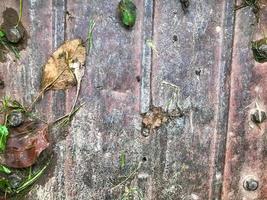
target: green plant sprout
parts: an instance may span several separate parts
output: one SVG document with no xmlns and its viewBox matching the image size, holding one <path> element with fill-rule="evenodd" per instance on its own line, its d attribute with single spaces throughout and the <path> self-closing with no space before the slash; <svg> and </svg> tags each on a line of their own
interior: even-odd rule
<svg viewBox="0 0 267 200">
<path fill-rule="evenodd" d="M 147 43 L 148 47 L 150 47 L 157 57 L 159 55 L 158 51 L 154 42 L 152 39 L 148 39 L 147 41 L 146 39 L 146 45 Z"/>
<path fill-rule="evenodd" d="M 0 125 L 0 152 L 4 152 L 4 151 L 6 147 L 7 140 L 9 135 L 9 132 L 6 126 L 2 125 Z"/>
<path fill-rule="evenodd" d="M 121 197 L 120 200 L 132 200 L 134 199 L 139 200 L 144 200 L 144 196 L 142 192 L 139 188 L 131 187 L 129 189 L 126 185 L 124 192 Z"/>
<path fill-rule="evenodd" d="M 19 11 L 19 17 L 16 25 L 15 28 L 17 28 L 21 20 L 22 16 L 23 2 L 23 0 L 20 0 Z"/>
<path fill-rule="evenodd" d="M 0 165 L 0 171 L 1 173 L 10 174 L 11 172 L 11 170 L 7 167 L 1 164 Z"/>
<path fill-rule="evenodd" d="M 120 155 L 119 162 L 120 164 L 120 168 L 123 169 L 125 167 L 126 163 L 126 156 L 124 152 L 123 151 Z"/>
<path fill-rule="evenodd" d="M 90 54 L 91 49 L 92 51 L 93 45 L 93 32 L 95 25 L 95 21 L 92 19 L 90 19 L 88 24 L 88 28 L 87 41 L 87 54 Z"/>
<path fill-rule="evenodd" d="M 129 180 L 135 176 L 141 167 L 142 166 L 142 162 L 139 162 L 137 167 L 128 175 L 130 176 L 128 176 L 121 182 L 115 186 L 111 188 L 111 192 L 112 191 L 118 188 L 128 182 L 128 180 Z"/>
</svg>

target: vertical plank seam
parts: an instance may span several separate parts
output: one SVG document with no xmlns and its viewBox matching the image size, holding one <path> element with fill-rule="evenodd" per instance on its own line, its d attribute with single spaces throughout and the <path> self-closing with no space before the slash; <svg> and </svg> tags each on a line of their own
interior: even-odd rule
<svg viewBox="0 0 267 200">
<path fill-rule="evenodd" d="M 66 17 L 65 19 L 66 1 L 68 0 L 53 0 L 52 9 L 53 7 L 53 21 L 52 19 L 53 27 L 53 45 L 54 51 L 59 45 L 59 44 L 64 42 L 65 38 L 65 31 Z M 60 4 L 60 8 L 59 6 Z"/>
<path fill-rule="evenodd" d="M 66 1 L 68 0 L 53 0 L 52 3 L 53 14 L 52 21 L 53 25 L 52 26 L 53 33 L 52 31 L 53 37 L 52 35 L 53 41 L 53 45 L 52 43 L 53 50 L 58 49 L 59 45 L 63 43 L 65 39 L 66 15 L 65 17 L 66 7 Z M 66 105 L 66 101 L 65 96 L 66 96 L 65 91 L 58 91 L 55 93 L 53 93 L 53 99 L 55 99 L 56 100 L 52 102 L 52 110 L 56 112 L 54 112 L 55 117 L 58 117 L 64 114 L 65 112 Z"/>
<path fill-rule="evenodd" d="M 65 35 L 66 19 L 65 15 L 67 0 L 52 0 L 52 47 L 53 51 L 58 48 L 59 45 L 64 42 L 65 38 Z M 52 105 L 52 109 L 54 117 L 58 117 L 65 113 L 66 105 L 66 98 L 65 91 L 59 91 L 53 92 L 52 90 L 52 96 L 54 100 L 53 99 L 51 103 Z M 53 198 L 62 198 L 66 199 L 66 190 L 64 190 L 65 186 L 65 175 L 64 166 L 58 166 L 58 168 L 54 170 L 58 173 L 56 176 L 56 180 L 57 194 L 53 194 Z M 59 147 L 55 147 L 58 154 L 58 150 L 61 154 L 65 154 L 64 150 Z M 60 160 L 59 161 L 61 163 L 64 156 L 62 158 L 62 155 L 58 155 Z M 56 138 L 57 136 L 58 135 L 53 136 Z"/>
</svg>

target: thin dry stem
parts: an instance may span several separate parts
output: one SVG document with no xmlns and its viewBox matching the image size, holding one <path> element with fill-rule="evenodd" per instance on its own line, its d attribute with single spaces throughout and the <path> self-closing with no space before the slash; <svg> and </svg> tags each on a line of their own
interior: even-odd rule
<svg viewBox="0 0 267 200">
<path fill-rule="evenodd" d="M 28 112 L 31 111 L 35 103 L 36 103 L 46 90 L 53 86 L 53 85 L 66 70 L 66 67 L 53 81 L 42 89 L 32 103 L 27 110 Z"/>
</svg>

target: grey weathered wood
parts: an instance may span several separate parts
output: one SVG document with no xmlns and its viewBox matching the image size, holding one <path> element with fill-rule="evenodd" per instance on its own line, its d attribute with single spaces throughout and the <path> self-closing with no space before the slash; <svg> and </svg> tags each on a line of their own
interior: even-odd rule
<svg viewBox="0 0 267 200">
<path fill-rule="evenodd" d="M 127 30 L 121 26 L 116 11 L 119 0 L 106 1 L 92 0 L 52 0 L 48 1 L 28 0 L 24 2 L 22 22 L 29 36 L 27 48 L 21 52 L 21 60 L 14 62 L 10 60 L 0 64 L 0 76 L 6 83 L 5 89 L 0 91 L 1 96 L 7 93 L 28 105 L 39 91 L 42 68 L 51 53 L 65 40 L 79 37 L 86 41 L 89 20 L 94 19 L 96 23 L 94 31 L 94 44 L 91 54 L 87 56 L 86 72 L 83 80 L 79 103 L 85 103 L 75 116 L 68 129 L 54 129 L 51 133 L 53 143 L 54 159 L 46 175 L 36 184 L 25 198 L 34 200 L 119 199 L 124 191 L 124 187 L 112 188 L 123 180 L 119 176 L 128 176 L 140 164 L 140 170 L 125 183 L 130 188 L 138 188 L 144 195 L 144 199 L 149 200 L 221 199 L 225 200 L 254 199 L 265 199 L 267 194 L 266 190 L 265 126 L 249 128 L 249 106 L 257 96 L 262 103 L 266 105 L 266 65 L 255 64 L 249 47 L 251 39 L 261 37 L 260 33 L 252 24 L 256 22 L 251 9 L 246 8 L 237 12 L 234 29 L 234 1 L 191 0 L 188 13 L 184 13 L 179 0 L 135 0 L 138 10 L 137 22 L 133 29 Z M 49 121 L 64 114 L 71 109 L 76 90 L 72 88 L 65 91 L 49 91 L 37 106 L 36 111 Z M 161 107 L 166 110 L 181 108 L 184 114 L 180 117 L 175 117 L 145 138 L 142 134 L 142 113 L 146 112 L 153 106 Z M 254 175 L 260 181 L 260 189 L 255 192 L 246 192 L 241 185 L 245 175 Z M 0 1 L 0 14 L 8 7 L 18 10 L 19 1 Z M 126 154 L 126 164 L 124 168 L 120 168 L 119 159 L 122 154 Z M 156 51 L 151 49 L 146 42 L 150 38 L 156 46 Z M 137 75 L 141 77 L 141 83 L 136 79 Z M 266 11 L 261 17 L 266 20 Z M 267 26 L 262 19 L 262 26 Z"/>
<path fill-rule="evenodd" d="M 165 107 L 174 96 L 174 88 L 165 84 L 167 82 L 176 86 L 180 90 L 177 100 L 178 105 L 185 113 L 183 117 L 172 121 L 170 125 L 158 132 L 157 136 L 151 136 L 153 141 L 166 141 L 160 145 L 156 144 L 152 152 L 161 152 L 157 155 L 156 162 L 160 167 L 155 175 L 160 180 L 154 192 L 163 199 L 167 199 L 171 194 L 173 199 L 193 198 L 191 199 L 219 199 L 223 179 L 224 147 L 226 142 L 229 88 L 229 74 L 231 67 L 231 52 L 234 8 L 233 1 L 191 1 L 188 14 L 183 12 L 180 4 L 174 1 L 157 1 L 155 11 L 155 24 L 154 37 L 159 53 L 153 60 L 152 81 L 153 103 L 157 106 Z M 169 187 L 172 191 L 163 195 L 162 184 L 165 190 Z M 174 182 L 170 185 L 170 179 Z"/>
</svg>

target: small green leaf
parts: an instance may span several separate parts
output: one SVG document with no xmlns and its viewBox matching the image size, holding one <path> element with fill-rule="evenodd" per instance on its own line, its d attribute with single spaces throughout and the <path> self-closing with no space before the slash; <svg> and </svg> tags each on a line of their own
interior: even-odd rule
<svg viewBox="0 0 267 200">
<path fill-rule="evenodd" d="M 3 38 L 5 36 L 5 32 L 1 30 L 0 31 L 0 38 Z"/>
<path fill-rule="evenodd" d="M 120 167 L 121 169 L 125 167 L 126 163 L 126 156 L 124 152 L 120 154 L 119 163 L 120 163 Z"/>
<path fill-rule="evenodd" d="M 135 25 L 137 13 L 136 11 L 137 9 L 135 5 L 132 1 L 133 0 L 121 0 L 118 7 L 119 8 L 119 12 L 120 18 L 124 26 L 125 25 L 127 27 L 133 27 Z"/>
<path fill-rule="evenodd" d="M 90 21 L 89 19 L 88 28 L 87 41 L 88 39 L 87 48 L 87 53 L 89 54 L 92 49 L 93 45 L 93 30 L 95 26 L 95 22 L 92 18 Z"/>
<path fill-rule="evenodd" d="M 6 146 L 7 139 L 9 134 L 8 130 L 6 126 L 0 125 L 0 152 L 3 152 L 5 150 Z"/>
<path fill-rule="evenodd" d="M 252 49 L 254 58 L 257 62 L 262 63 L 267 62 L 267 38 L 263 38 L 263 39 L 256 41 L 252 42 Z"/>
<path fill-rule="evenodd" d="M 7 193 L 11 193 L 12 191 L 11 185 L 10 184 L 8 180 L 4 179 L 0 179 L 0 190 L 3 192 Z"/>
<path fill-rule="evenodd" d="M 7 174 L 10 174 L 11 172 L 11 170 L 3 165 L 0 164 L 0 172 Z"/>
</svg>

